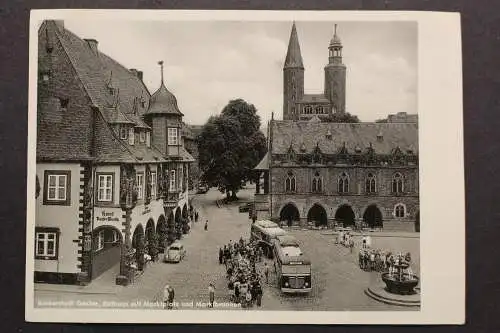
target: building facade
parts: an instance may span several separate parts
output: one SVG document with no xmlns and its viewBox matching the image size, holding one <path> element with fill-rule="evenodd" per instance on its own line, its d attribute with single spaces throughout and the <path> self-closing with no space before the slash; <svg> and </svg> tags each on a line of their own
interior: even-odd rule
<svg viewBox="0 0 500 333">
<path fill-rule="evenodd" d="M 303 71 L 302 61 L 297 61 L 300 49 L 298 45 L 296 28 L 293 24 L 289 47 L 285 62 L 284 77 L 285 84 L 283 120 L 270 120 L 268 127 L 268 153 L 255 168 L 258 177 L 264 177 L 263 186 L 257 186 L 255 197 L 255 207 L 258 217 L 267 217 L 290 224 L 332 227 L 337 225 L 378 229 L 411 231 L 419 228 L 418 126 L 416 122 L 392 123 L 334 123 L 321 120 L 321 114 L 314 114 L 308 119 L 303 118 L 301 108 L 297 117 L 289 116 L 298 113 L 290 112 L 287 87 L 290 59 L 298 66 L 294 69 Z M 338 90 L 336 94 L 324 96 L 338 96 L 345 93 L 345 74 L 333 74 L 324 78 L 336 77 L 335 82 L 343 82 L 343 88 Z M 330 52 L 331 64 L 339 66 L 338 49 L 334 48 Z M 330 44 L 341 48 L 340 40 L 336 33 Z M 345 100 L 343 96 L 338 104 L 344 107 L 335 109 L 345 111 Z M 345 73 L 345 65 L 340 72 Z"/>
<path fill-rule="evenodd" d="M 284 88 L 283 95 L 283 120 L 308 120 L 315 116 L 320 118 L 324 118 L 333 113 L 344 113 L 346 108 L 346 67 L 342 61 L 342 44 L 340 38 L 337 34 L 337 26 L 335 25 L 334 35 L 331 40 L 328 47 L 328 62 L 324 68 L 324 92 L 317 94 L 304 94 L 304 67 L 296 26 L 293 22 L 287 53 L 283 69 Z"/>
<path fill-rule="evenodd" d="M 91 39 L 82 39 L 66 29 L 63 21 L 44 21 L 39 30 L 38 40 L 37 160 L 36 173 L 37 184 L 35 234 L 35 282 L 87 283 L 121 262 L 125 245 L 131 246 L 130 266 L 141 270 L 144 254 L 156 253 L 187 231 L 189 164 L 194 160 L 183 146 L 181 137 L 182 119 L 175 96 L 166 88 L 162 77 L 159 88 L 152 96 L 142 81 L 142 72 L 135 69 L 128 69 L 98 50 L 98 41 Z"/>
</svg>

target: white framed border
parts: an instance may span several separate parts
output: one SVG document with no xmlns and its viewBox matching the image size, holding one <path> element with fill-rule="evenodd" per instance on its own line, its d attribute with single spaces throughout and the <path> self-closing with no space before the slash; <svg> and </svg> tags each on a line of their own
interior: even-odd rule
<svg viewBox="0 0 500 333">
<path fill-rule="evenodd" d="M 27 221 L 25 315 L 26 321 L 41 322 L 147 323 L 237 323 L 302 324 L 463 324 L 465 320 L 465 218 L 462 101 L 462 74 L 460 13 L 374 11 L 244 11 L 136 10 L 65 10 L 31 10 L 30 28 L 27 191 Z M 39 22 L 46 19 L 83 20 L 87 19 L 199 21 L 220 20 L 271 21 L 416 21 L 418 25 L 418 89 L 420 212 L 421 225 L 420 240 L 422 303 L 420 311 L 237 311 L 209 310 L 180 310 L 90 309 L 34 308 L 34 265 L 35 177 L 36 172 L 37 42 Z"/>
</svg>

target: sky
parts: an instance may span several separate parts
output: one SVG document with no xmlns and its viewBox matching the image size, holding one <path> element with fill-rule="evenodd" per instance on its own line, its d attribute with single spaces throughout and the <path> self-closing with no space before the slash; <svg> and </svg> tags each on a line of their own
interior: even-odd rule
<svg viewBox="0 0 500 333">
<path fill-rule="evenodd" d="M 152 94 L 160 86 L 160 67 L 157 61 L 164 60 L 165 85 L 177 98 L 179 107 L 187 123 L 201 125 L 212 115 L 217 115 L 230 100 L 240 98 L 255 105 L 264 125 L 274 112 L 274 119 L 282 119 L 283 101 L 283 65 L 289 40 L 292 22 L 220 21 L 115 21 L 97 19 L 93 20 L 65 20 L 65 27 L 83 38 L 95 38 L 98 42 L 100 51 L 110 56 L 127 68 L 135 68 L 144 72 L 144 82 Z M 417 22 L 341 22 L 297 21 L 296 25 L 305 69 L 305 93 L 322 93 L 324 84 L 324 67 L 328 62 L 328 44 L 333 35 L 334 23 L 338 24 L 337 32 L 343 43 L 343 62 L 347 65 L 346 111 L 359 117 L 361 121 L 373 121 L 398 112 L 417 113 Z"/>
</svg>

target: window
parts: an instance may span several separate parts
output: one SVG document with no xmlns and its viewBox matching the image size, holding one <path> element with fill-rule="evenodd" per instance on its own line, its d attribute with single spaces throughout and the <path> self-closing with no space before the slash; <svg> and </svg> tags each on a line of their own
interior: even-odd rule
<svg viewBox="0 0 500 333">
<path fill-rule="evenodd" d="M 139 135 L 139 139 L 141 143 L 144 143 L 146 139 L 146 136 L 145 131 L 140 131 Z"/>
<path fill-rule="evenodd" d="M 149 147 L 151 146 L 151 135 L 149 131 L 147 132 L 146 133 L 146 146 Z"/>
<path fill-rule="evenodd" d="M 135 141 L 134 127 L 133 129 L 133 127 L 129 129 L 129 136 L 128 140 L 130 145 L 134 145 Z"/>
<path fill-rule="evenodd" d="M 304 113 L 307 114 L 311 114 L 312 112 L 312 107 L 309 105 L 308 105 L 304 107 Z"/>
<path fill-rule="evenodd" d="M 69 99 L 67 98 L 59 98 L 60 106 L 61 110 L 66 110 L 68 106 L 69 102 Z"/>
<path fill-rule="evenodd" d="M 172 191 L 176 190 L 176 172 L 175 170 L 171 170 L 170 179 L 170 190 Z"/>
<path fill-rule="evenodd" d="M 178 145 L 178 129 L 176 128 L 168 128 L 168 145 Z"/>
<path fill-rule="evenodd" d="M 404 204 L 400 203 L 395 206 L 394 213 L 395 217 L 400 218 L 404 218 L 406 214 L 406 208 Z"/>
<path fill-rule="evenodd" d="M 128 131 L 126 126 L 121 126 L 120 129 L 120 139 L 125 140 L 127 139 L 128 135 Z"/>
<path fill-rule="evenodd" d="M 58 229 L 54 228 L 37 228 L 35 231 L 35 259 L 57 259 L 58 253 L 58 239 L 59 233 Z"/>
<path fill-rule="evenodd" d="M 184 180 L 183 177 L 183 168 L 181 164 L 178 168 L 178 188 L 184 190 L 183 185 Z"/>
<path fill-rule="evenodd" d="M 323 108 L 321 106 L 317 106 L 315 109 L 315 113 L 318 114 L 322 114 L 323 112 Z"/>
<path fill-rule="evenodd" d="M 40 79 L 45 82 L 49 81 L 50 77 L 50 73 L 47 71 L 41 71 L 40 74 Z"/>
<path fill-rule="evenodd" d="M 139 172 L 137 173 L 136 174 L 136 186 L 138 194 L 137 198 L 139 199 L 143 199 L 144 195 L 144 172 Z"/>
<path fill-rule="evenodd" d="M 52 171 L 46 170 L 44 176 L 44 204 L 49 205 L 70 205 L 70 171 Z"/>
<path fill-rule="evenodd" d="M 285 180 L 285 192 L 295 192 L 296 190 L 296 180 L 294 175 L 292 174 L 294 173 L 289 172 L 286 179 Z"/>
<path fill-rule="evenodd" d="M 103 174 L 99 173 L 97 174 L 98 184 L 98 194 L 97 201 L 102 202 L 112 202 L 113 200 L 113 174 Z"/>
<path fill-rule="evenodd" d="M 392 192 L 396 194 L 398 194 L 403 193 L 404 189 L 403 184 L 403 177 L 399 172 L 395 174 L 394 175 L 392 179 Z"/>
<path fill-rule="evenodd" d="M 340 175 L 338 182 L 338 192 L 341 193 L 348 193 L 349 191 L 349 179 L 348 175 L 344 172 Z"/>
<path fill-rule="evenodd" d="M 312 181 L 312 192 L 319 193 L 317 192 L 322 192 L 322 179 L 319 174 L 320 173 L 316 172 L 314 177 Z"/>
<path fill-rule="evenodd" d="M 153 199 L 156 198 L 157 186 L 156 184 L 157 182 L 156 172 L 151 172 L 150 177 L 151 175 L 151 196 Z"/>
<path fill-rule="evenodd" d="M 376 180 L 374 174 L 370 173 L 368 173 L 368 174 L 365 181 L 365 189 L 366 193 L 375 193 L 376 191 Z"/>
<path fill-rule="evenodd" d="M 104 247 L 104 230 L 102 230 L 98 232 L 96 240 L 96 251 L 102 250 Z"/>
</svg>

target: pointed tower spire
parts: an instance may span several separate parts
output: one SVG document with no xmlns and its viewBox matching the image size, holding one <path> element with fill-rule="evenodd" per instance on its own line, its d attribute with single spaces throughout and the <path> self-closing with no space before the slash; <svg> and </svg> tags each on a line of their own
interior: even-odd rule
<svg viewBox="0 0 500 333">
<path fill-rule="evenodd" d="M 163 60 L 162 60 L 157 63 L 160 65 L 161 69 L 161 85 L 164 85 L 164 80 L 163 65 L 164 64 Z"/>
<path fill-rule="evenodd" d="M 293 22 L 287 53 L 284 68 L 303 68 L 303 64 L 300 47 L 299 43 L 298 38 L 295 22 Z"/>
</svg>

